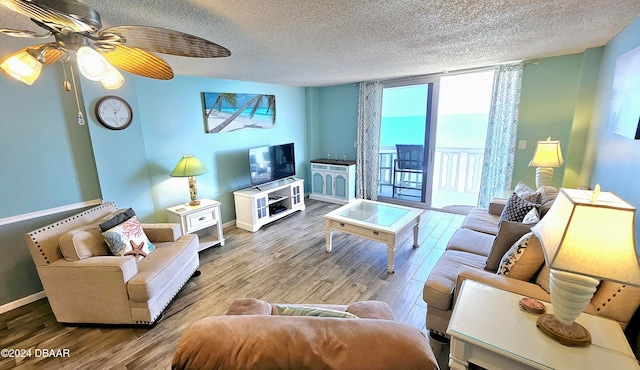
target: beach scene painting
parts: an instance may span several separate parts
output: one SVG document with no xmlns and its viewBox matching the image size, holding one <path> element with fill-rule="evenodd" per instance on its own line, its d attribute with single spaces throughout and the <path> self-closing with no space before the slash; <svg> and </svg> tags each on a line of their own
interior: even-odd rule
<svg viewBox="0 0 640 370">
<path fill-rule="evenodd" d="M 229 132 L 252 129 L 263 129 L 274 128 L 276 124 L 276 108 L 275 95 L 257 94 L 229 93 L 218 93 L 202 92 L 203 97 L 205 121 L 205 133 L 216 133 Z"/>
</svg>

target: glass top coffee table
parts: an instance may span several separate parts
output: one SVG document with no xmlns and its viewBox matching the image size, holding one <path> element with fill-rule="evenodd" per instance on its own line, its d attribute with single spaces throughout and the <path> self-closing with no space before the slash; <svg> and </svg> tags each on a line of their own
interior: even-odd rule
<svg viewBox="0 0 640 370">
<path fill-rule="evenodd" d="M 414 247 L 418 247 L 418 236 L 420 220 L 423 210 L 373 201 L 357 199 L 325 215 L 326 251 L 331 253 L 332 247 L 332 233 L 336 230 L 387 244 L 388 256 L 388 273 L 394 273 L 394 258 L 397 240 L 397 236 L 409 229 L 413 229 Z"/>
</svg>

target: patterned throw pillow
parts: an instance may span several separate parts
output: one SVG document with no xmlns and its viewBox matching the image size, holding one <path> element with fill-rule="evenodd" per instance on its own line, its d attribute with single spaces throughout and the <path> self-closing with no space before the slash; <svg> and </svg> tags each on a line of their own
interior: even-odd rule
<svg viewBox="0 0 640 370">
<path fill-rule="evenodd" d="M 540 203 L 541 194 L 532 189 L 525 184 L 520 181 L 515 187 L 514 192 L 521 198 L 528 201 L 535 203 Z"/>
<path fill-rule="evenodd" d="M 138 262 L 154 250 L 155 246 L 151 243 L 144 232 L 140 223 L 137 217 L 133 216 L 120 224 L 102 233 L 113 255 L 118 256 L 126 256 L 131 255 L 135 257 Z"/>
<path fill-rule="evenodd" d="M 504 220 L 510 221 L 521 222 L 530 210 L 539 207 L 539 204 L 532 202 L 526 200 L 520 197 L 514 192 L 510 197 L 507 202 L 500 216 L 499 221 L 500 222 Z"/>
<path fill-rule="evenodd" d="M 540 269 L 544 261 L 544 254 L 539 239 L 531 232 L 526 234 L 507 251 L 501 260 L 497 274 L 508 276 L 515 279 L 526 281 L 530 281 Z"/>
<path fill-rule="evenodd" d="M 348 312 L 329 309 L 324 308 L 303 306 L 295 305 L 289 305 L 277 304 L 276 306 L 277 314 L 284 316 L 312 316 L 325 317 L 348 318 L 357 318 L 359 317 Z"/>
<path fill-rule="evenodd" d="M 522 221 L 522 223 L 527 224 L 535 224 L 539 222 L 540 220 L 540 216 L 538 211 L 535 207 L 526 214 Z"/>
</svg>

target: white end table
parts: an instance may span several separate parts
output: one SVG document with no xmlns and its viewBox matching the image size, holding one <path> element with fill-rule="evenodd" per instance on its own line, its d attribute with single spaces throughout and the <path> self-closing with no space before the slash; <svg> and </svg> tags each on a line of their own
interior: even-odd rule
<svg viewBox="0 0 640 370">
<path fill-rule="evenodd" d="M 513 370 L 520 369 L 639 369 L 638 363 L 618 323 L 608 319 L 583 313 L 575 320 L 590 331 L 592 338 L 592 344 L 585 347 L 567 347 L 553 340 L 536 327 L 537 316 L 520 310 L 519 303 L 522 296 L 495 288 L 470 280 L 465 280 L 454 308 L 447 332 L 451 337 L 449 363 L 450 368 L 454 370 L 467 369 L 470 362 L 490 370 L 497 369 Z M 551 304 L 544 302 L 548 313 L 554 313 Z"/>
<path fill-rule="evenodd" d="M 220 202 L 209 199 L 200 199 L 201 203 L 196 206 L 191 206 L 187 203 L 167 208 L 166 210 L 168 214 L 169 222 L 181 224 L 182 234 L 197 233 L 199 237 L 200 245 L 198 250 L 201 251 L 214 245 L 219 244 L 224 247 L 225 242 L 220 211 Z"/>
</svg>

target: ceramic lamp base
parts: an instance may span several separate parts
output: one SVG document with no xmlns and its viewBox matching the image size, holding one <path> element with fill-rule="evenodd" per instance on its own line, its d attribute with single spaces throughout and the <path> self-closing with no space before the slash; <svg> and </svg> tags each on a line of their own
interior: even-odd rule
<svg viewBox="0 0 640 370">
<path fill-rule="evenodd" d="M 591 342 L 591 336 L 588 330 L 581 325 L 575 322 L 569 325 L 563 323 L 557 320 L 555 316 L 551 314 L 545 314 L 538 317 L 536 325 L 541 331 L 558 342 L 566 346 L 588 346 Z"/>
<path fill-rule="evenodd" d="M 554 169 L 550 167 L 537 167 L 536 170 L 536 188 L 540 188 L 542 186 L 550 186 L 551 184 L 552 179 L 554 171 Z"/>
</svg>

